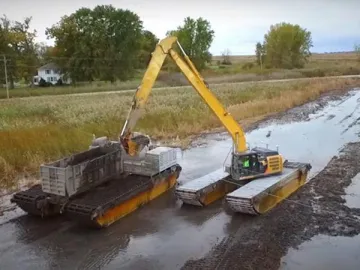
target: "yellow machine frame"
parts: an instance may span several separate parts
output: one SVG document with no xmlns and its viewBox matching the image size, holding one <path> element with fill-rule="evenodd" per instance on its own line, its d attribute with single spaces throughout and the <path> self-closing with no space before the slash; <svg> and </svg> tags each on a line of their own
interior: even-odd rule
<svg viewBox="0 0 360 270">
<path fill-rule="evenodd" d="M 165 60 L 168 55 L 176 64 L 184 75 L 200 96 L 221 122 L 231 136 L 234 144 L 234 153 L 239 155 L 233 155 L 233 163 L 239 163 L 243 155 L 247 155 L 256 154 L 256 152 L 250 153 L 247 148 L 245 136 L 243 131 L 238 123 L 226 109 L 222 105 L 215 95 L 211 92 L 206 83 L 189 58 L 183 49 L 175 36 L 170 36 L 160 41 L 157 45 L 153 53 L 147 69 L 140 85 L 136 91 L 127 119 L 120 135 L 120 139 L 127 153 L 132 156 L 136 155 L 141 150 L 139 144 L 133 140 L 133 129 L 136 123 L 142 114 L 150 93 L 157 77 Z M 231 168 L 239 181 L 240 178 L 247 179 L 278 173 L 283 170 L 283 161 L 279 153 L 271 156 L 266 156 L 260 162 L 264 161 L 267 165 L 265 171 L 255 173 L 248 169 L 249 174 L 240 176 L 236 171 L 235 166 Z M 185 58 L 184 61 L 177 52 L 172 47 L 176 42 Z M 269 166 L 274 163 L 270 161 L 273 157 L 277 162 L 277 166 Z"/>
</svg>

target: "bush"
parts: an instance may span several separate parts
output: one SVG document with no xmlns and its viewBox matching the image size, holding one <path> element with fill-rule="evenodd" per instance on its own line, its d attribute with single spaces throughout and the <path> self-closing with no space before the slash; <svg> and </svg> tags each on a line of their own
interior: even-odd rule
<svg viewBox="0 0 360 270">
<path fill-rule="evenodd" d="M 319 69 L 315 69 L 313 70 L 302 70 L 301 73 L 306 77 L 322 77 L 326 76 L 326 74 L 324 70 Z"/>
<path fill-rule="evenodd" d="M 346 69 L 343 73 L 343 75 L 360 75 L 360 68 L 356 67 L 350 67 Z"/>
<path fill-rule="evenodd" d="M 42 77 L 39 82 L 39 87 L 48 87 L 53 85 L 49 82 L 46 82 Z"/>
<path fill-rule="evenodd" d="M 41 78 L 39 82 L 39 87 L 46 87 L 47 85 L 46 81 L 42 78 Z"/>
<path fill-rule="evenodd" d="M 249 63 L 245 63 L 242 67 L 242 69 L 247 70 L 252 69 L 254 65 L 252 62 L 247 62 Z"/>
<path fill-rule="evenodd" d="M 63 84 L 63 82 L 61 78 L 60 77 L 56 83 L 57 86 L 62 86 Z"/>
</svg>

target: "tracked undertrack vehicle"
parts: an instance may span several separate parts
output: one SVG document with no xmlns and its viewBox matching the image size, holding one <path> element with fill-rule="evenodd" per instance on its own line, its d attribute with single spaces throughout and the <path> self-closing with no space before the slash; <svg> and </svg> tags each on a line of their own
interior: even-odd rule
<svg viewBox="0 0 360 270">
<path fill-rule="evenodd" d="M 279 203 L 305 184 L 311 165 L 307 163 L 289 162 L 286 161 L 283 165 L 283 169 L 282 173 L 271 175 L 273 176 L 263 177 L 253 180 L 234 181 L 230 174 L 222 169 L 217 170 L 201 177 L 188 182 L 177 187 L 175 192 L 177 197 L 186 204 L 202 207 L 206 206 L 224 197 L 226 205 L 234 212 L 255 215 L 259 215 L 265 213 L 273 208 Z"/>
<path fill-rule="evenodd" d="M 96 147 L 49 164 L 42 165 L 40 169 L 41 184 L 36 185 L 27 190 L 16 193 L 11 200 L 27 213 L 38 216 L 47 217 L 61 214 L 73 220 L 82 224 L 97 227 L 106 227 L 172 188 L 176 183 L 182 168 L 176 162 L 176 154 L 175 149 L 160 147 L 154 148 L 148 151 L 141 157 L 133 158 L 126 155 L 120 143 L 107 141 L 105 145 Z"/>
<path fill-rule="evenodd" d="M 187 55 L 176 37 L 169 37 L 164 39 L 157 45 L 144 77 L 143 83 L 137 91 L 126 123 L 121 134 L 121 140 L 127 152 L 136 155 L 137 141 L 132 131 L 143 110 L 156 78 L 166 57 L 170 57 L 209 108 L 213 112 L 232 138 L 233 142 L 233 149 L 231 157 L 231 164 L 223 170 L 218 170 L 209 174 L 176 187 L 175 194 L 184 203 L 199 206 L 205 206 L 225 196 L 225 203 L 235 212 L 251 214 L 262 214 L 273 208 L 280 202 L 288 197 L 305 183 L 311 165 L 307 163 L 291 162 L 284 160 L 277 150 L 258 147 L 248 149 L 244 133 L 240 125 L 224 107 L 211 91 L 209 87 Z M 172 46 L 177 43 L 179 51 L 183 54 L 184 60 Z"/>
</svg>

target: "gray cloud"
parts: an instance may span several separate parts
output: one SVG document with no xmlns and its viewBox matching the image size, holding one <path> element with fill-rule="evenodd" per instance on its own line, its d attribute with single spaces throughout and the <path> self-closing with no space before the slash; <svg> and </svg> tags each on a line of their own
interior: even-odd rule
<svg viewBox="0 0 360 270">
<path fill-rule="evenodd" d="M 184 0 L 180 2 L 176 0 L 161 0 L 155 1 L 139 0 L 123 1 L 83 0 L 73 1 L 67 0 L 57 1 L 56 3 L 43 0 L 15 0 L 9 1 L 1 0 L 0 7 L 1 13 L 6 14 L 10 19 L 19 20 L 27 16 L 33 16 L 32 26 L 38 31 L 38 41 L 45 41 L 51 44 L 53 42 L 46 39 L 45 29 L 58 22 L 63 15 L 72 13 L 77 9 L 84 6 L 90 8 L 100 4 L 111 4 L 119 8 L 129 9 L 137 13 L 144 22 L 144 27 L 152 31 L 160 38 L 164 37 L 166 31 L 177 27 L 186 16 L 195 17 L 203 17 L 209 20 L 215 32 L 216 36 L 211 49 L 211 53 L 218 54 L 227 48 L 234 54 L 253 54 L 255 41 L 261 41 L 265 33 L 272 24 L 284 21 L 292 23 L 297 23 L 311 31 L 313 35 L 315 50 L 320 48 L 316 48 L 316 44 L 320 44 L 322 40 L 335 43 L 338 50 L 350 49 L 351 39 L 360 34 L 360 21 L 357 14 L 360 9 L 360 1 L 354 0 L 337 1 L 333 0 L 320 0 L 316 1 L 306 0 L 295 0 L 291 1 L 279 0 L 272 1 L 260 0 L 245 1 L 237 0 L 208 1 L 204 0 Z M 339 40 L 346 40 L 343 45 Z"/>
</svg>

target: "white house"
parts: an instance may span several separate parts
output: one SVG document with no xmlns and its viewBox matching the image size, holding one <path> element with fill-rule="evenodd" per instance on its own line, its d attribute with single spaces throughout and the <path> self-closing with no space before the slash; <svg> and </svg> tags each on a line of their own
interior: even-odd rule
<svg viewBox="0 0 360 270">
<path fill-rule="evenodd" d="M 59 69 L 55 63 L 49 63 L 45 65 L 44 65 L 39 68 L 38 69 L 38 75 L 33 77 L 33 81 L 34 85 L 39 85 L 41 78 L 48 82 L 53 83 L 51 84 L 56 84 L 61 77 L 63 84 L 68 84 L 71 82 L 70 78 L 66 79 L 65 80 L 63 74 L 60 74 L 60 70 Z"/>
</svg>

